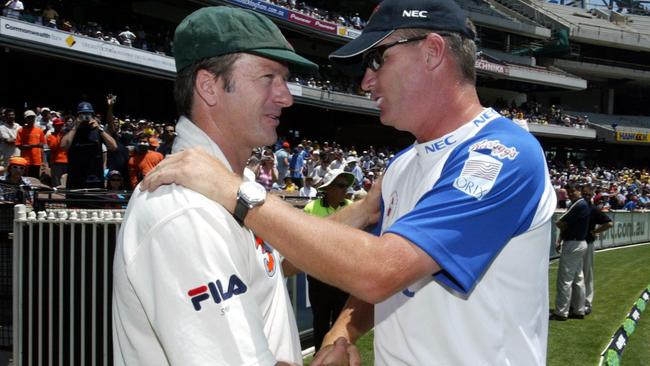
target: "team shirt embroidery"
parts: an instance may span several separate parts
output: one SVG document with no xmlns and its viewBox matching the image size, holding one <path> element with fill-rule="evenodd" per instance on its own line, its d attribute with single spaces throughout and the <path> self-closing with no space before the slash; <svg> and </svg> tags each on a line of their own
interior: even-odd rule
<svg viewBox="0 0 650 366">
<path fill-rule="evenodd" d="M 457 189 L 480 200 L 488 194 L 494 185 L 501 170 L 503 163 L 490 156 L 472 151 L 469 158 L 466 160 L 462 170 L 460 176 L 454 180 L 453 186 Z"/>
<path fill-rule="evenodd" d="M 489 150 L 491 155 L 500 159 L 508 158 L 509 160 L 513 160 L 517 157 L 519 153 L 515 147 L 508 147 L 502 144 L 501 144 L 499 140 L 489 140 L 485 139 L 481 141 L 474 144 L 470 146 L 469 151 Z"/>
</svg>

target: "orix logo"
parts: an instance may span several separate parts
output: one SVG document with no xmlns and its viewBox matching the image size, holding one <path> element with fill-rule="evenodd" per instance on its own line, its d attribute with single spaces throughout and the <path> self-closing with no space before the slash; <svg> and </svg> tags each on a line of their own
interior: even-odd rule
<svg viewBox="0 0 650 366">
<path fill-rule="evenodd" d="M 226 301 L 234 296 L 242 294 L 247 291 L 247 287 L 237 275 L 234 274 L 230 276 L 225 292 L 222 282 L 219 279 L 214 282 L 210 282 L 206 285 L 194 288 L 188 291 L 188 295 L 191 299 L 195 311 L 200 311 L 202 308 L 201 303 L 211 297 L 216 304 L 220 304 L 222 301 Z"/>
<path fill-rule="evenodd" d="M 402 17 L 419 18 L 427 18 L 428 11 L 416 10 L 405 10 L 404 9 Z"/>
</svg>

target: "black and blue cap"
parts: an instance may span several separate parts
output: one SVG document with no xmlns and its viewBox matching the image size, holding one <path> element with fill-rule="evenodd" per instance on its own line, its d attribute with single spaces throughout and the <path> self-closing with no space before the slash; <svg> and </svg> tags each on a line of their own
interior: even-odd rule
<svg viewBox="0 0 650 366">
<path fill-rule="evenodd" d="M 86 101 L 79 103 L 77 107 L 77 113 L 94 113 L 94 110 L 92 105 L 88 102 L 84 102 Z"/>
<path fill-rule="evenodd" d="M 457 33 L 468 39 L 474 39 L 476 35 L 467 24 L 467 15 L 454 0 L 385 0 L 379 4 L 371 16 L 361 35 L 329 55 L 329 59 L 334 62 L 347 62 L 355 60 L 361 61 L 362 54 L 378 44 L 393 33 L 396 29 L 413 28 L 429 29 L 436 31 Z"/>
</svg>

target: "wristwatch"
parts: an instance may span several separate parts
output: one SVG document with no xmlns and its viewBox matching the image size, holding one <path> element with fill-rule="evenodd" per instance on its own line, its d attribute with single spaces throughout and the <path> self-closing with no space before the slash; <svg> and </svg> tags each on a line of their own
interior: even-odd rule
<svg viewBox="0 0 650 366">
<path fill-rule="evenodd" d="M 237 203 L 233 215 L 238 222 L 242 225 L 249 210 L 255 207 L 262 205 L 265 201 L 267 193 L 266 189 L 261 184 L 254 182 L 245 182 L 240 185 L 237 195 Z"/>
<path fill-rule="evenodd" d="M 103 127 L 100 126 L 97 128 L 100 133 L 104 132 L 105 131 Z"/>
</svg>

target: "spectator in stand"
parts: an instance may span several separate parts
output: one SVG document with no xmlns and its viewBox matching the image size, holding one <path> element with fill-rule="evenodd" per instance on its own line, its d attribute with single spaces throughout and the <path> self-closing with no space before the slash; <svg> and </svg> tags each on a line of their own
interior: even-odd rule
<svg viewBox="0 0 650 366">
<path fill-rule="evenodd" d="M 362 170 L 358 164 L 358 158 L 354 156 L 350 156 L 346 161 L 347 165 L 345 171 L 352 173 L 355 178 L 354 182 L 352 186 L 356 189 L 360 187 L 363 181 L 364 176 Z"/>
<path fill-rule="evenodd" d="M 61 185 L 61 179 L 62 175 L 67 173 L 67 167 L 68 161 L 67 156 L 67 152 L 60 146 L 63 135 L 63 127 L 65 123 L 61 118 L 55 118 L 52 123 L 54 130 L 45 138 L 50 149 L 50 173 L 53 187 L 57 187 Z"/>
<path fill-rule="evenodd" d="M 42 129 L 45 134 L 52 130 L 52 115 L 51 110 L 47 107 L 42 107 L 39 114 L 37 114 L 35 121 L 36 126 Z"/>
<path fill-rule="evenodd" d="M 109 93 L 106 97 L 107 107 L 106 117 L 107 121 L 107 125 L 106 132 L 112 137 L 116 144 L 116 149 L 113 151 L 107 151 L 106 160 L 106 166 L 107 170 L 112 171 L 114 170 L 119 171 L 122 178 L 130 176 L 129 175 L 128 163 L 130 156 L 127 146 L 131 144 L 132 137 L 129 131 L 123 131 L 126 133 L 122 134 L 120 120 L 114 115 L 114 109 L 117 102 L 117 96 Z M 130 189 L 134 187 L 129 187 L 130 183 L 125 180 L 124 185 Z"/>
<path fill-rule="evenodd" d="M 10 157 L 8 169 L 5 174 L 0 177 L 0 194 L 1 200 L 16 203 L 32 203 L 32 194 L 29 190 L 31 183 L 25 176 L 25 174 L 28 164 L 27 160 L 21 157 Z"/>
<path fill-rule="evenodd" d="M 638 201 L 639 207 L 645 209 L 649 207 L 650 203 L 650 191 L 644 188 L 642 191 L 642 195 L 638 198 Z"/>
<path fill-rule="evenodd" d="M 281 149 L 275 152 L 275 156 L 277 161 L 278 179 L 282 183 L 289 174 L 289 160 L 291 155 L 290 152 L 290 145 L 286 140 L 282 145 Z"/>
<path fill-rule="evenodd" d="M 134 42 L 136 39 L 136 35 L 132 32 L 131 31 L 129 26 L 125 26 L 124 31 L 120 32 L 118 36 L 118 37 L 122 45 L 129 46 L 127 47 L 132 47 Z"/>
<path fill-rule="evenodd" d="M 168 124 L 163 127 L 164 128 L 163 132 L 161 136 L 162 142 L 159 147 L 157 151 L 161 153 L 164 157 L 172 151 L 172 147 L 176 134 L 174 125 Z"/>
<path fill-rule="evenodd" d="M 129 190 L 125 181 L 123 177 L 120 172 L 116 170 L 111 170 L 107 175 L 107 180 L 106 189 L 109 191 L 120 191 Z"/>
<path fill-rule="evenodd" d="M 339 149 L 337 149 L 334 153 L 334 158 L 330 163 L 328 167 L 329 170 L 343 170 L 346 164 L 345 164 L 343 156 L 343 151 Z"/>
<path fill-rule="evenodd" d="M 31 110 L 24 111 L 24 123 L 23 127 L 19 129 L 16 138 L 16 147 L 21 151 L 21 156 L 27 160 L 27 170 L 26 175 L 31 177 L 40 178 L 41 168 L 43 161 L 43 147 L 46 143 L 45 136 L 42 129 L 35 126 L 35 112 Z"/>
<path fill-rule="evenodd" d="M 20 19 L 22 12 L 25 10 L 22 1 L 18 0 L 10 0 L 5 3 L 5 9 L 3 9 L 3 14 L 7 17 L 16 19 Z"/>
<path fill-rule="evenodd" d="M 51 3 L 47 3 L 44 10 L 42 12 L 43 24 L 48 25 L 48 26 L 52 24 L 56 25 L 56 21 L 58 20 L 59 16 L 58 12 L 54 9 L 52 7 Z"/>
<path fill-rule="evenodd" d="M 321 183 L 322 180 L 329 170 L 329 166 L 330 162 L 329 158 L 329 154 L 324 152 L 319 153 L 320 158 L 319 164 L 314 168 L 310 176 L 314 178 L 314 185 L 317 186 Z"/>
<path fill-rule="evenodd" d="M 314 343 L 316 351 L 319 350 L 325 336 L 338 317 L 349 296 L 348 294 L 337 288 L 308 275 L 309 287 L 309 299 L 313 316 Z M 351 200 L 345 198 L 347 190 L 351 187 L 355 179 L 352 174 L 341 170 L 332 170 L 325 177 L 322 184 L 318 190 L 323 193 L 322 197 L 311 201 L 304 207 L 304 212 L 314 216 L 325 217 L 330 215 L 348 205 L 353 204 Z"/>
<path fill-rule="evenodd" d="M 635 211 L 639 209 L 640 208 L 638 204 L 638 198 L 636 194 L 632 193 L 628 193 L 626 196 L 626 201 L 623 207 L 624 210 L 631 211 Z"/>
<path fill-rule="evenodd" d="M 66 184 L 66 189 L 97 188 L 105 188 L 104 177 L 104 158 L 103 151 L 104 145 L 108 153 L 117 150 L 117 144 L 115 140 L 100 124 L 94 116 L 93 106 L 87 102 L 81 102 L 77 107 L 77 115 L 73 127 L 62 137 L 60 147 L 68 153 L 68 173 Z"/>
<path fill-rule="evenodd" d="M 139 139 L 134 156 L 131 157 L 128 162 L 129 172 L 129 176 L 131 187 L 135 188 L 140 181 L 158 164 L 164 159 L 163 155 L 150 149 L 152 140 L 148 135 L 143 134 Z"/>
<path fill-rule="evenodd" d="M 290 176 L 286 176 L 284 180 L 284 185 L 282 186 L 282 190 L 289 193 L 294 192 L 298 190 L 298 188 L 295 184 Z"/>
<path fill-rule="evenodd" d="M 272 156 L 264 155 L 262 158 L 261 162 L 255 171 L 255 181 L 261 184 L 269 192 L 272 188 L 274 183 L 278 183 L 278 171 L 275 167 L 275 161 Z"/>
<path fill-rule="evenodd" d="M 306 153 L 302 144 L 299 144 L 294 150 L 293 156 L 292 154 L 289 167 L 290 169 L 290 176 L 297 187 L 302 187 L 303 183 L 303 176 L 304 178 L 303 170 L 305 161 L 305 157 Z"/>
<path fill-rule="evenodd" d="M 307 175 L 304 179 L 304 183 L 303 187 L 300 188 L 299 192 L 299 196 L 301 197 L 305 197 L 312 198 L 316 197 L 318 192 L 317 191 L 313 186 L 313 177 Z"/>
<path fill-rule="evenodd" d="M 358 13 L 355 13 L 355 14 L 351 19 L 352 26 L 356 29 L 360 30 L 361 29 L 363 28 L 361 19 Z"/>
<path fill-rule="evenodd" d="M 309 176 L 313 177 L 313 174 L 315 169 L 320 163 L 320 152 L 317 150 L 311 150 L 307 155 L 305 162 L 305 165 L 303 171 L 305 176 Z"/>
<path fill-rule="evenodd" d="M 20 151 L 16 146 L 15 142 L 20 125 L 15 122 L 15 110 L 8 108 L 4 110 L 2 122 L 0 124 L 0 166 L 4 167 L 8 166 L 10 157 L 20 155 Z"/>
<path fill-rule="evenodd" d="M 46 137 L 53 129 L 52 121 L 53 117 L 50 108 L 46 107 L 42 107 L 36 116 L 36 120 L 35 125 L 43 130 Z M 50 149 L 46 143 L 43 147 L 43 161 L 46 162 L 46 165 L 49 165 Z"/>
</svg>

